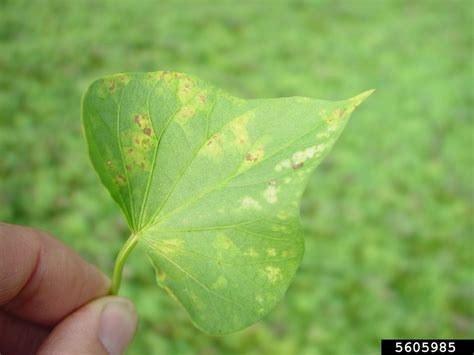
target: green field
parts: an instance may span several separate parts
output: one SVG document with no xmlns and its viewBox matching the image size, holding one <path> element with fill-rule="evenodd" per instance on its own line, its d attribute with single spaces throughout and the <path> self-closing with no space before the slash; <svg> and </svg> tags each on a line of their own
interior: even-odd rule
<svg viewBox="0 0 474 355">
<path fill-rule="evenodd" d="M 285 298 L 267 318 L 246 330 L 227 336 L 210 337 L 193 328 L 184 310 L 155 284 L 152 267 L 135 251 L 126 267 L 122 293 L 134 301 L 140 313 L 140 327 L 129 354 L 280 354 L 285 355 L 378 354 L 380 337 L 474 337 L 474 235 L 473 12 L 472 1 L 390 1 L 386 0 L 346 1 L 59 1 L 4 0 L 0 2 L 0 221 L 40 227 L 60 238 L 110 275 L 116 253 L 128 235 L 126 223 L 89 163 L 80 120 L 80 102 L 83 91 L 94 78 L 116 72 L 172 70 L 190 73 L 209 81 L 235 95 L 248 98 L 307 96 L 325 99 L 344 99 L 371 88 L 377 90 L 353 115 L 339 142 L 312 178 L 303 198 L 301 211 L 306 237 L 305 258 Z"/>
</svg>

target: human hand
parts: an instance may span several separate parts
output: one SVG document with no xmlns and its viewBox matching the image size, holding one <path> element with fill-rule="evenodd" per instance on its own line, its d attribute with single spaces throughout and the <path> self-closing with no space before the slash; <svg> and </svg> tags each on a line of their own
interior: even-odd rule
<svg viewBox="0 0 474 355">
<path fill-rule="evenodd" d="M 110 286 L 110 281 L 103 274 L 65 245 L 44 232 L 30 228 L 0 223 L 0 355 L 19 354 L 122 354 L 132 337 L 136 327 L 137 319 L 134 307 L 130 301 L 120 297 L 105 296 Z"/>
</svg>

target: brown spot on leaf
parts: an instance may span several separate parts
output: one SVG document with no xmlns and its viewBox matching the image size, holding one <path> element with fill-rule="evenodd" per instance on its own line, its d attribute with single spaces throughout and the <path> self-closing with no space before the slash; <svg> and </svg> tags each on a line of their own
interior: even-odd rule
<svg viewBox="0 0 474 355">
<path fill-rule="evenodd" d="M 129 172 L 131 170 L 131 166 L 130 165 L 126 165 L 126 168 Z"/>
<path fill-rule="evenodd" d="M 112 161 L 110 160 L 108 160 L 107 163 L 108 166 L 111 166 L 112 165 Z"/>
<path fill-rule="evenodd" d="M 116 83 L 115 80 L 112 80 L 112 82 L 109 88 L 110 91 L 113 92 L 114 92 L 116 87 Z"/>
<path fill-rule="evenodd" d="M 252 153 L 247 153 L 245 157 L 245 160 L 248 161 L 257 161 L 258 157 L 251 154 Z"/>
<path fill-rule="evenodd" d="M 136 124 L 140 127 L 141 127 L 142 118 L 141 115 L 138 114 L 134 116 L 134 120 Z"/>
<path fill-rule="evenodd" d="M 120 75 L 115 78 L 119 79 L 117 80 L 124 84 L 127 84 L 130 80 L 129 76 L 127 74 L 124 74 Z"/>
<path fill-rule="evenodd" d="M 135 142 L 136 144 L 140 144 L 140 140 L 137 138 L 135 138 Z"/>
<path fill-rule="evenodd" d="M 146 126 L 143 130 L 144 134 L 148 135 L 149 137 L 151 134 L 151 128 L 147 127 Z"/>
<path fill-rule="evenodd" d="M 296 170 L 302 167 L 303 167 L 304 163 L 305 162 L 300 162 L 298 163 L 293 163 L 292 166 L 293 169 Z"/>
<path fill-rule="evenodd" d="M 341 109 L 339 112 L 339 118 L 340 118 L 344 115 L 345 111 L 345 109 Z"/>
<path fill-rule="evenodd" d="M 275 186 L 277 185 L 277 181 L 275 179 L 271 179 L 268 181 L 268 185 L 271 186 Z"/>
<path fill-rule="evenodd" d="M 122 185 L 126 183 L 126 180 L 124 176 L 120 174 L 119 173 L 116 177 L 116 181 L 118 185 Z"/>
<path fill-rule="evenodd" d="M 129 148 L 128 152 L 131 153 L 133 152 L 133 148 Z"/>
</svg>

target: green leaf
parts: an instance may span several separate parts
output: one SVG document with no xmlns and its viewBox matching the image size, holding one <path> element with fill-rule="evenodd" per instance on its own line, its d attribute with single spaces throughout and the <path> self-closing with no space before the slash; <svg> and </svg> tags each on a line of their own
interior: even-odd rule
<svg viewBox="0 0 474 355">
<path fill-rule="evenodd" d="M 329 151 L 342 130 L 350 114 L 373 91 L 368 91 L 349 100 L 333 102 L 300 97 L 246 100 L 232 96 L 208 83 L 189 75 L 172 72 L 156 72 L 113 75 L 94 81 L 83 97 L 83 123 L 92 162 L 102 181 L 125 215 L 136 242 L 144 247 L 157 272 L 157 282 L 186 308 L 196 326 L 207 333 L 221 334 L 239 330 L 257 321 L 271 311 L 283 296 L 302 258 L 304 245 L 299 216 L 299 202 L 311 173 Z"/>
</svg>

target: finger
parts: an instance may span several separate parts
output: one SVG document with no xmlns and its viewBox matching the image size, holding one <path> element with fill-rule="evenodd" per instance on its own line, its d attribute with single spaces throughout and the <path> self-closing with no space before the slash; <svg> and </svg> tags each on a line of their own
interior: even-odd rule
<svg viewBox="0 0 474 355">
<path fill-rule="evenodd" d="M 93 266 L 85 261 L 78 255 L 64 244 L 41 231 L 30 228 L 11 225 L 0 223 L 0 307 L 9 313 L 30 321 L 46 325 L 53 325 L 80 306 L 93 299 L 106 293 L 109 286 L 109 280 Z"/>
<path fill-rule="evenodd" d="M 42 355 L 47 354 L 91 354 L 98 355 L 107 354 L 116 355 L 123 354 L 135 331 L 137 322 L 137 316 L 134 307 L 130 301 L 120 297 L 105 297 L 94 301 L 84 306 L 66 318 L 54 328 L 52 332 L 40 349 L 38 354 Z"/>
<path fill-rule="evenodd" d="M 4 355 L 15 354 L 34 354 L 49 334 L 50 330 L 35 324 L 30 323 L 0 311 L 0 354 Z"/>
</svg>

